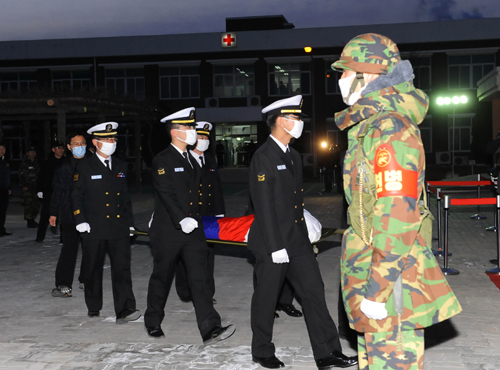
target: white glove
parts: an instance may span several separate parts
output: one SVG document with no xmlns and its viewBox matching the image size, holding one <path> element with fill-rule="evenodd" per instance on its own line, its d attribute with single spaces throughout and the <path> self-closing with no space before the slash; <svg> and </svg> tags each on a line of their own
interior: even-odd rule
<svg viewBox="0 0 500 370">
<path fill-rule="evenodd" d="M 131 226 L 130 228 L 129 226 L 130 231 L 135 231 L 135 227 Z M 130 233 L 130 236 L 134 236 L 134 234 L 132 233 Z"/>
<path fill-rule="evenodd" d="M 304 208 L 304 216 L 308 232 L 308 236 L 311 243 L 314 243 L 318 241 L 321 237 L 322 226 L 320 222 L 308 211 Z"/>
<path fill-rule="evenodd" d="M 363 298 L 360 306 L 360 310 L 370 319 L 381 320 L 387 317 L 388 313 L 385 307 L 385 303 L 376 302 Z"/>
<path fill-rule="evenodd" d="M 38 192 L 37 195 L 38 198 L 43 199 L 43 192 Z"/>
<path fill-rule="evenodd" d="M 215 215 L 215 217 L 224 217 L 224 214 L 218 214 L 220 215 Z"/>
<path fill-rule="evenodd" d="M 185 218 L 179 222 L 181 226 L 182 231 L 186 234 L 187 234 L 191 233 L 194 229 L 198 227 L 198 222 L 194 219 L 190 217 L 187 217 Z"/>
<path fill-rule="evenodd" d="M 283 263 L 287 263 L 289 262 L 289 258 L 286 249 L 281 249 L 281 250 L 274 252 L 271 254 L 273 262 L 278 264 Z"/>
<path fill-rule="evenodd" d="M 88 232 L 89 234 L 91 229 L 90 226 L 87 222 L 85 222 L 77 225 L 76 226 L 77 231 L 79 231 L 81 233 Z"/>
</svg>

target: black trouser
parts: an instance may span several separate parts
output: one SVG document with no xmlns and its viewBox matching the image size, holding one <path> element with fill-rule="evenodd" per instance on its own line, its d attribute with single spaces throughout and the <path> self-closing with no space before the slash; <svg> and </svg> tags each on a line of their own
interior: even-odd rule
<svg viewBox="0 0 500 370">
<path fill-rule="evenodd" d="M 61 223 L 61 233 L 63 245 L 62 246 L 55 273 L 55 283 L 56 287 L 63 285 L 72 288 L 72 286 L 80 241 L 81 240 L 80 233 L 77 231 L 74 223 Z M 79 277 L 78 278 L 79 282 L 84 282 L 84 262 L 82 257 Z"/>
<path fill-rule="evenodd" d="M 0 233 L 5 233 L 6 231 L 5 227 L 6 215 L 9 200 L 9 196 L 8 189 L 6 188 L 1 188 L 0 186 Z"/>
<path fill-rule="evenodd" d="M 47 228 L 49 224 L 50 212 L 50 206 L 51 198 L 52 194 L 45 194 L 44 192 L 44 197 L 42 203 L 39 222 L 36 239 L 40 241 L 43 241 L 45 237 Z"/>
<path fill-rule="evenodd" d="M 286 278 L 285 280 L 279 296 L 278 299 L 278 304 L 285 305 L 292 305 L 295 294 L 294 290 L 290 283 Z M 257 278 L 255 274 L 255 268 L 254 270 L 253 279 L 253 283 L 254 291 L 256 286 Z"/>
<path fill-rule="evenodd" d="M 221 318 L 213 306 L 212 295 L 210 291 L 207 265 L 208 253 L 208 248 L 205 240 L 196 240 L 184 242 L 174 241 L 167 242 L 169 236 L 160 233 L 150 235 L 154 260 L 153 271 L 149 281 L 147 300 L 147 309 L 144 316 L 145 325 L 149 327 L 155 327 L 160 325 L 165 315 L 164 309 L 179 260 L 184 264 L 194 306 L 199 331 L 202 337 L 215 327 L 221 325 Z"/>
<path fill-rule="evenodd" d="M 103 272 L 103 268 L 106 252 L 110 258 L 112 285 L 115 312 L 117 316 L 126 310 L 131 309 L 136 310 L 136 301 L 132 290 L 131 267 L 131 256 L 130 239 L 129 237 L 112 240 L 107 240 L 91 239 L 87 233 L 84 233 L 82 237 L 83 245 L 83 261 L 85 301 L 89 311 L 101 311 L 103 304 L 103 291 L 102 286 Z"/>
<path fill-rule="evenodd" d="M 177 266 L 175 281 L 176 290 L 178 295 L 181 300 L 188 301 L 192 299 L 186 272 L 183 262 L 179 262 Z M 209 276 L 209 286 L 211 293 L 211 297 L 213 298 L 215 294 L 214 268 L 215 258 L 214 248 L 213 244 L 208 244 L 208 254 L 207 265 Z"/>
<path fill-rule="evenodd" d="M 256 255 L 255 273 L 257 280 L 252 300 L 251 313 L 251 325 L 253 334 L 252 343 L 252 355 L 260 357 L 269 357 L 275 355 L 275 347 L 272 342 L 275 307 L 285 279 L 289 280 L 301 302 L 307 328 L 315 359 L 326 357 L 333 351 L 342 351 L 336 326 L 330 315 L 326 304 L 324 287 L 316 257 L 312 254 L 290 257 L 290 263 L 277 264 L 272 262 L 272 255 Z"/>
</svg>

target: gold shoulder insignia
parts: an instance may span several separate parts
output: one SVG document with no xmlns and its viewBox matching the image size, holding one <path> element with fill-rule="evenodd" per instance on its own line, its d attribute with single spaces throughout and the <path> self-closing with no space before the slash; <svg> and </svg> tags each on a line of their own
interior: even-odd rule
<svg viewBox="0 0 500 370">
<path fill-rule="evenodd" d="M 258 179 L 259 182 L 264 181 L 265 181 L 265 174 L 259 174 L 257 175 Z"/>
<path fill-rule="evenodd" d="M 74 210 L 74 215 L 76 215 L 80 214 L 80 210 L 79 209 L 75 211 Z"/>
<path fill-rule="evenodd" d="M 79 178 L 79 174 L 75 174 L 74 177 L 73 181 L 78 181 Z"/>
<path fill-rule="evenodd" d="M 165 174 L 165 169 L 164 168 L 160 168 L 159 170 L 158 168 L 158 174 L 161 175 Z"/>
</svg>

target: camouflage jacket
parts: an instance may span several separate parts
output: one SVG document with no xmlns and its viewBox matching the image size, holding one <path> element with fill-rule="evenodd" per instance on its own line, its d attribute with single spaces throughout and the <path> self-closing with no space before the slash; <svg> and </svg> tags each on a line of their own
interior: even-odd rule
<svg viewBox="0 0 500 370">
<path fill-rule="evenodd" d="M 18 180 L 19 178 L 19 184 L 21 188 L 28 187 L 30 192 L 36 192 L 36 183 L 38 175 L 40 171 L 40 167 L 39 163 L 36 158 L 33 162 L 27 158 L 23 160 L 23 161 L 19 169 Z"/>
<path fill-rule="evenodd" d="M 398 324 L 404 330 L 426 327 L 446 319 L 460 312 L 461 308 L 431 251 L 431 238 L 432 216 L 421 200 L 424 193 L 425 156 L 418 126 L 424 119 L 428 106 L 428 97 L 421 91 L 414 88 L 411 78 L 399 78 L 399 83 L 384 86 L 388 81 L 393 82 L 391 74 L 399 72 L 397 67 L 390 75 L 380 77 L 368 84 L 364 95 L 357 103 L 336 115 L 336 123 L 341 130 L 349 128 L 348 137 L 349 142 L 344 165 L 344 188 L 349 207 L 350 226 L 344 234 L 341 268 L 343 297 L 351 326 L 359 332 L 391 332 Z M 378 302 L 385 302 L 389 317 L 383 320 L 370 320 L 359 309 L 363 298 Z M 406 68 L 412 68 L 407 61 Z"/>
</svg>

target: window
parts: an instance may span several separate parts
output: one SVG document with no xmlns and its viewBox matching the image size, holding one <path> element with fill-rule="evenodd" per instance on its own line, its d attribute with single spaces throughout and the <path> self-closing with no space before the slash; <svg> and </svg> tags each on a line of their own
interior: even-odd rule
<svg viewBox="0 0 500 370">
<path fill-rule="evenodd" d="M 417 57 L 415 58 L 411 58 L 411 63 L 413 67 L 415 77 L 414 78 L 414 86 L 422 90 L 431 90 L 431 57 Z"/>
<path fill-rule="evenodd" d="M 472 135 L 472 121 L 475 114 L 456 114 L 454 118 L 453 114 L 448 116 L 448 143 L 449 151 L 462 152 L 470 152 L 470 146 Z"/>
<path fill-rule="evenodd" d="M 311 92 L 311 66 L 310 61 L 306 63 L 271 63 L 268 65 L 269 85 L 269 96 L 282 96 L 302 94 L 303 95 L 309 95 Z"/>
<path fill-rule="evenodd" d="M 125 96 L 126 95 L 132 96 L 138 99 L 145 99 L 145 87 L 144 72 L 143 68 L 123 68 L 119 69 L 106 69 L 106 91 L 115 91 L 119 95 Z"/>
<path fill-rule="evenodd" d="M 175 66 L 171 67 L 160 67 L 160 99 L 171 99 L 194 98 L 200 98 L 200 77 L 199 66 Z"/>
<path fill-rule="evenodd" d="M 90 72 L 87 68 L 87 70 L 57 70 L 52 72 L 52 87 L 53 91 L 76 91 L 85 89 L 90 87 Z"/>
<path fill-rule="evenodd" d="M 214 95 L 217 97 L 227 97 L 250 96 L 255 95 L 255 84 L 254 65 L 214 65 Z"/>
<path fill-rule="evenodd" d="M 326 94 L 340 94 L 340 90 L 339 88 L 338 81 L 340 78 L 342 74 L 342 72 L 332 70 L 331 66 L 332 62 L 330 61 L 325 61 L 325 78 L 326 90 Z"/>
<path fill-rule="evenodd" d="M 479 54 L 477 55 L 472 55 L 448 56 L 448 84 L 450 89 L 477 89 L 477 82 L 485 75 L 495 68 L 495 54 Z"/>
<path fill-rule="evenodd" d="M 426 153 L 431 153 L 432 151 L 432 117 L 428 114 L 423 121 L 418 127 L 420 129 L 421 137 L 423 144 L 425 152 Z"/>
<path fill-rule="evenodd" d="M 37 87 L 36 71 L 30 72 L 14 72 L 0 73 L 0 92 L 14 91 L 25 92 L 33 89 Z"/>
</svg>

